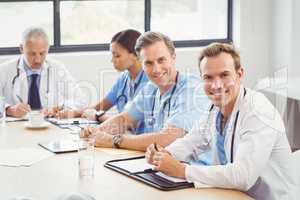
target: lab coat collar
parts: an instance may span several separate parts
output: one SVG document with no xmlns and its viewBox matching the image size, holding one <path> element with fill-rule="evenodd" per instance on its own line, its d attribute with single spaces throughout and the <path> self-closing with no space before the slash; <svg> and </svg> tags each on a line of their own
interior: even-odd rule
<svg viewBox="0 0 300 200">
<path fill-rule="evenodd" d="M 16 102 L 19 102 L 18 97 L 17 99 L 16 95 L 20 96 L 24 103 L 27 103 L 28 99 L 28 87 L 29 89 L 27 75 L 25 70 L 24 59 L 24 55 L 21 55 L 21 56 L 17 62 L 17 67 L 19 71 L 19 77 L 17 78 L 15 83 L 13 87 L 14 87 L 14 97 Z M 45 61 L 42 66 L 41 77 L 40 88 L 40 93 L 41 97 L 46 95 L 45 89 L 41 89 L 42 88 L 46 88 L 47 86 L 47 76 L 49 65 L 47 61 Z M 42 104 L 43 106 L 47 104 L 47 102 L 42 101 Z M 40 99 L 44 99 L 46 98 L 42 98 Z"/>
<path fill-rule="evenodd" d="M 236 116 L 235 115 L 238 111 L 240 109 L 240 105 L 241 105 L 244 98 L 244 87 L 241 83 L 238 96 L 236 100 L 232 111 L 228 119 L 229 121 L 228 121 L 229 123 L 232 117 L 232 116 Z M 220 112 L 220 110 L 218 107 L 217 111 Z"/>
<path fill-rule="evenodd" d="M 27 64 L 25 62 L 25 58 L 24 54 L 22 54 L 19 59 L 18 62 L 18 69 L 20 69 L 20 71 L 25 72 L 26 72 L 25 70 L 25 66 L 27 66 Z M 46 58 L 42 65 L 40 69 L 43 71 L 43 70 L 47 70 L 49 66 L 47 59 Z"/>
</svg>

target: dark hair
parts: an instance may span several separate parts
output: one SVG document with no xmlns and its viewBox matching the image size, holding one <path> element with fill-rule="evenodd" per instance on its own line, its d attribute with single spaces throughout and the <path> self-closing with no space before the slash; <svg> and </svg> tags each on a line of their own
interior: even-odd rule
<svg viewBox="0 0 300 200">
<path fill-rule="evenodd" d="M 163 34 L 158 32 L 153 32 L 150 31 L 146 32 L 139 37 L 136 43 L 135 49 L 137 53 L 140 53 L 141 49 L 155 43 L 155 42 L 162 41 L 164 42 L 168 49 L 171 55 L 173 55 L 175 52 L 175 47 L 173 43 L 169 37 Z"/>
<path fill-rule="evenodd" d="M 137 40 L 141 34 L 140 32 L 132 29 L 126 29 L 128 30 L 124 30 L 117 33 L 112 37 L 111 43 L 115 42 L 122 46 L 125 49 L 130 53 L 137 55 L 134 48 Z"/>
<path fill-rule="evenodd" d="M 214 57 L 219 55 L 222 53 L 226 53 L 231 55 L 234 61 L 235 66 L 234 66 L 236 71 L 237 70 L 241 67 L 240 60 L 240 56 L 236 49 L 235 49 L 233 45 L 224 43 L 213 43 L 204 48 L 199 57 L 199 68 L 200 70 L 200 65 L 202 60 L 206 57 Z"/>
</svg>

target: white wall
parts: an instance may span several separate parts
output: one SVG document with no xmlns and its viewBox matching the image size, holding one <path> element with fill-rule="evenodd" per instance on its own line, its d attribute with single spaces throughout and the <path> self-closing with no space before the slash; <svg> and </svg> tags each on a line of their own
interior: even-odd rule
<svg viewBox="0 0 300 200">
<path fill-rule="evenodd" d="M 240 49 L 242 64 L 246 70 L 245 79 L 247 86 L 252 88 L 256 85 L 257 81 L 269 74 L 269 68 L 270 64 L 269 61 L 270 56 L 269 52 L 270 46 L 270 0 L 240 0 L 240 45 L 239 43 Z"/>
</svg>

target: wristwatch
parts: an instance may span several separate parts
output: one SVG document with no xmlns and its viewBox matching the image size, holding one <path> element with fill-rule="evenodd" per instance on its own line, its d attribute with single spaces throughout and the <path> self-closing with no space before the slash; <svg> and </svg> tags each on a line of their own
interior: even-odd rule
<svg viewBox="0 0 300 200">
<path fill-rule="evenodd" d="M 114 148 L 120 148 L 120 145 L 123 139 L 123 136 L 120 134 L 115 134 L 117 135 L 113 135 L 112 142 L 113 149 Z"/>
<path fill-rule="evenodd" d="M 100 117 L 104 115 L 105 113 L 105 111 L 101 110 L 100 110 L 95 113 L 95 117 L 96 121 L 101 122 L 100 119 Z"/>
</svg>

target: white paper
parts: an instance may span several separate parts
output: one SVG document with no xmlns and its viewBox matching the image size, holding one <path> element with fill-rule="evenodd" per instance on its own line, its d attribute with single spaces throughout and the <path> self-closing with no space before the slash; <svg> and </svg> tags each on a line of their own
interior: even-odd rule
<svg viewBox="0 0 300 200">
<path fill-rule="evenodd" d="M 8 122 L 13 122 L 22 121 L 26 121 L 29 120 L 25 118 L 21 118 L 9 117 L 5 117 L 5 121 Z"/>
<path fill-rule="evenodd" d="M 117 166 L 130 172 L 131 173 L 141 172 L 145 170 L 146 169 L 152 169 L 155 167 L 147 162 L 145 158 L 143 159 L 135 159 L 122 161 L 116 162 L 113 163 L 114 166 Z M 186 182 L 186 180 L 169 176 L 161 172 L 156 172 L 155 175 L 159 176 L 173 182 L 178 183 L 182 182 Z"/>
<path fill-rule="evenodd" d="M 166 179 L 173 182 L 178 183 L 182 182 L 186 182 L 186 180 L 174 177 L 169 176 L 161 172 L 159 172 L 155 174 Z"/>
<path fill-rule="evenodd" d="M 48 118 L 48 121 L 55 123 L 59 125 L 71 125 L 75 123 L 78 124 L 96 124 L 97 122 L 98 121 L 89 120 L 85 118 L 74 118 L 62 119 L 52 118 Z"/>
<path fill-rule="evenodd" d="M 16 148 L 14 149 L 0 149 L 0 166 L 20 167 L 21 166 L 30 166 L 35 163 L 40 161 L 53 155 L 53 153 L 47 151 L 42 149 L 32 148 Z"/>
<path fill-rule="evenodd" d="M 153 168 L 154 166 L 146 162 L 146 161 L 145 157 L 144 159 L 135 159 L 122 161 L 114 162 L 113 165 L 117 166 L 130 172 L 131 173 L 141 172 L 146 169 Z"/>
</svg>

